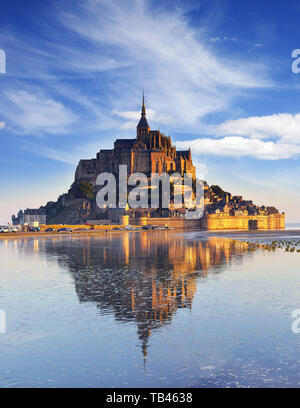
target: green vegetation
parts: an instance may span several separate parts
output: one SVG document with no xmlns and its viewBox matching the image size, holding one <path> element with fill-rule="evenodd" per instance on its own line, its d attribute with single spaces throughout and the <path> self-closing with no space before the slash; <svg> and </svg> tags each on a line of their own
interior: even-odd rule
<svg viewBox="0 0 300 408">
<path fill-rule="evenodd" d="M 69 192 L 70 193 L 76 198 L 84 198 L 92 200 L 94 199 L 94 190 L 92 184 L 86 181 L 81 181 L 78 183 L 74 183 L 71 188 Z"/>
<path fill-rule="evenodd" d="M 275 252 L 276 249 L 282 250 L 293 253 L 294 252 L 300 253 L 300 240 L 296 241 L 288 241 L 276 240 L 269 243 L 262 243 L 258 241 L 252 242 L 254 241 L 246 241 L 246 242 L 248 246 L 248 251 L 251 252 L 255 251 L 258 249 L 263 249 L 270 252 Z M 241 241 L 233 240 L 233 242 L 243 242 L 245 241 Z"/>
</svg>

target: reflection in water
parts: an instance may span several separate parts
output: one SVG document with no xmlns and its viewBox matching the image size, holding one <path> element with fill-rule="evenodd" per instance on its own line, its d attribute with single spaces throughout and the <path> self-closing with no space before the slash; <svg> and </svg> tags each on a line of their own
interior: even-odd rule
<svg viewBox="0 0 300 408">
<path fill-rule="evenodd" d="M 81 302 L 96 302 L 101 313 L 114 313 L 116 320 L 120 322 L 134 321 L 137 325 L 137 330 L 145 362 L 147 355 L 148 341 L 152 331 L 170 322 L 174 313 L 181 308 L 191 308 L 196 289 L 196 284 L 200 277 L 207 277 L 208 270 L 213 267 L 215 271 L 230 263 L 232 256 L 240 256 L 247 251 L 247 244 L 233 241 L 229 239 L 209 238 L 203 241 L 183 238 L 181 234 L 162 231 L 154 232 L 136 232 L 108 233 L 102 237 L 86 237 L 82 239 L 69 239 L 57 238 L 42 240 L 39 246 L 34 242 L 34 251 L 45 251 L 47 255 L 51 257 L 56 256 L 59 264 L 69 270 L 73 276 L 77 295 Z"/>
<path fill-rule="evenodd" d="M 34 239 L 34 250 L 35 252 L 39 250 L 39 240 L 38 239 Z"/>
<path fill-rule="evenodd" d="M 246 243 L 231 241 L 232 237 L 197 231 L 112 231 L 86 236 L 76 235 L 20 238 L 4 236 L 0 243 L 0 308 L 7 312 L 7 334 L 0 336 L 0 387 L 74 387 L 78 386 L 93 387 L 250 387 L 299 387 L 299 337 L 292 332 L 292 311 L 299 308 L 299 255 L 285 252 L 249 251 Z M 268 234 L 255 233 L 240 238 L 247 240 L 272 239 Z M 286 241 L 295 239 L 294 233 L 286 236 Z M 146 370 L 143 364 L 148 354 Z"/>
</svg>

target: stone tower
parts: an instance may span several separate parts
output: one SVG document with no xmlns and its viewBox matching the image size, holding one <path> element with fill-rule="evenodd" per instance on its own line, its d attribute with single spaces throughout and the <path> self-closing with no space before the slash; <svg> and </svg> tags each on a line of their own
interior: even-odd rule
<svg viewBox="0 0 300 408">
<path fill-rule="evenodd" d="M 145 143 L 147 143 L 148 135 L 149 137 L 150 128 L 146 118 L 146 110 L 144 100 L 144 91 L 143 93 L 143 100 L 142 105 L 141 118 L 137 126 L 137 139 L 142 141 Z"/>
</svg>

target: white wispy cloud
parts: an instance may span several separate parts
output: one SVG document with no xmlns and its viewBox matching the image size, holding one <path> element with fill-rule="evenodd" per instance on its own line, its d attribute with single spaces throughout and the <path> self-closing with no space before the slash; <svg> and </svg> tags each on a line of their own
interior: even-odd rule
<svg viewBox="0 0 300 408">
<path fill-rule="evenodd" d="M 121 111 L 120 106 L 126 106 L 136 93 L 137 87 L 145 86 L 148 100 L 160 115 L 160 122 L 178 129 L 195 127 L 204 116 L 210 113 L 228 109 L 237 93 L 243 90 L 271 85 L 264 75 L 264 69 L 253 64 L 220 57 L 214 53 L 191 27 L 183 11 L 179 8 L 167 11 L 162 8 L 155 7 L 145 0 L 113 1 L 109 2 L 102 0 L 86 0 L 80 7 L 71 12 L 64 12 L 61 17 L 62 23 L 86 41 L 101 48 L 102 57 L 116 59 L 129 67 L 125 74 L 117 77 L 109 84 L 119 98 L 117 110 Z M 172 124 L 167 120 L 171 114 Z M 126 86 L 123 82 L 126 77 Z"/>
<path fill-rule="evenodd" d="M 0 123 L 0 130 L 5 128 L 5 124 L 6 125 L 4 121 L 3 121 L 1 122 Z"/>
<path fill-rule="evenodd" d="M 295 157 L 300 154 L 300 114 L 294 114 L 280 113 L 267 116 L 260 116 L 241 118 L 224 122 L 219 125 L 210 127 L 211 134 L 218 136 L 218 138 L 198 138 L 194 140 L 181 142 L 177 142 L 176 145 L 183 148 L 191 147 L 196 154 L 207 155 L 205 154 L 229 157 L 242 157 L 247 156 L 259 159 L 270 160 L 287 159 Z"/>
<path fill-rule="evenodd" d="M 294 157 L 300 154 L 300 145 L 281 143 L 276 143 L 272 141 L 266 141 L 255 139 L 250 139 L 243 137 L 234 136 L 230 137 L 225 137 L 222 139 L 200 138 L 194 140 L 186 141 L 176 142 L 176 147 L 187 149 L 189 146 L 196 155 L 210 155 L 239 158 L 247 156 L 259 159 L 268 160 L 288 159 L 289 158 Z"/>
<path fill-rule="evenodd" d="M 19 86 L 3 91 L 2 110 L 10 129 L 29 135 L 41 135 L 72 134 L 74 130 L 84 135 L 94 131 L 106 129 L 119 129 L 125 133 L 135 129 L 141 113 L 136 108 L 138 89 L 146 88 L 147 116 L 151 125 L 165 125 L 168 130 L 199 132 L 204 117 L 209 114 L 230 109 L 236 98 L 240 96 L 242 91 L 270 86 L 272 81 L 266 78 L 266 67 L 246 61 L 220 56 L 203 36 L 203 32 L 191 26 L 184 9 L 177 7 L 170 10 L 146 0 L 115 0 L 108 2 L 104 0 L 87 0 L 83 2 L 75 2 L 73 9 L 57 8 L 58 15 L 52 14 L 50 18 L 58 18 L 58 30 L 51 30 L 46 41 L 39 42 L 32 40 L 26 50 L 24 61 L 25 76 L 30 74 L 30 67 L 35 66 L 32 75 L 53 80 L 44 82 L 43 91 Z M 276 136 L 280 123 L 289 123 L 291 118 L 264 117 L 226 122 L 214 128 L 212 133 L 225 138 L 218 140 L 206 138 L 198 140 L 207 154 L 213 154 L 238 157 L 246 154 L 269 158 L 273 152 L 275 157 L 294 155 L 286 145 L 288 135 L 295 137 L 290 124 L 290 132 Z M 67 163 L 73 163 L 74 158 L 69 151 L 62 152 L 46 147 L 39 150 L 40 154 Z M 273 141 L 261 142 L 259 154 L 249 150 L 259 147 L 244 139 L 268 139 L 273 131 L 273 137 L 283 138 L 280 148 Z M 74 78 L 74 72 L 89 82 L 89 90 L 84 84 L 63 81 L 67 77 Z M 99 75 L 101 95 L 96 97 L 94 73 Z M 26 41 L 21 39 L 16 42 L 15 50 L 22 50 Z M 215 37 L 215 41 L 236 41 L 235 37 Z M 79 149 L 81 141 L 74 138 L 74 149 Z M 7 41 L 12 44 L 13 36 L 8 36 Z M 293 121 L 298 123 L 298 118 L 294 116 Z M 61 42 L 62 32 L 66 34 Z"/>
<path fill-rule="evenodd" d="M 71 165 L 75 167 L 81 159 L 89 159 L 96 156 L 96 152 L 100 149 L 106 149 L 111 147 L 108 141 L 105 141 L 100 144 L 100 146 L 98 142 L 85 143 L 85 146 L 72 146 L 67 150 L 44 145 L 40 143 L 31 141 L 27 141 L 23 145 L 23 150 L 29 151 L 33 154 L 37 155 L 53 160 L 66 164 Z"/>
<path fill-rule="evenodd" d="M 238 118 L 240 119 L 226 121 L 215 128 L 217 134 L 222 135 L 235 135 L 248 137 L 254 139 L 265 139 L 272 138 L 281 139 L 282 142 L 291 143 L 300 143 L 300 112 L 294 115 L 286 113 L 280 113 L 267 116 L 259 116 L 243 118 Z"/>
<path fill-rule="evenodd" d="M 214 42 L 231 41 L 236 42 L 238 41 L 236 37 L 223 37 L 215 36 L 217 37 L 213 37 L 209 39 L 209 41 L 214 43 Z"/>
<path fill-rule="evenodd" d="M 70 130 L 70 126 L 76 121 L 77 117 L 70 109 L 66 108 L 62 102 L 52 99 L 40 92 L 37 94 L 32 93 L 22 90 L 13 90 L 12 89 L 3 92 L 5 98 L 9 105 L 3 108 L 6 115 L 10 120 L 10 125 L 14 127 L 18 131 L 25 134 L 40 135 L 44 133 L 51 134 L 55 134 L 64 133 Z"/>
<path fill-rule="evenodd" d="M 141 115 L 141 111 L 124 111 L 114 110 L 110 113 L 113 115 L 123 119 L 124 119 L 128 120 L 120 127 L 123 129 L 132 129 L 136 128 L 136 127 Z M 171 124 L 173 119 L 171 115 L 168 115 L 160 114 L 156 111 L 150 108 L 151 109 L 147 109 L 147 117 L 150 121 L 154 120 L 153 121 L 162 123 L 167 124 Z"/>
</svg>

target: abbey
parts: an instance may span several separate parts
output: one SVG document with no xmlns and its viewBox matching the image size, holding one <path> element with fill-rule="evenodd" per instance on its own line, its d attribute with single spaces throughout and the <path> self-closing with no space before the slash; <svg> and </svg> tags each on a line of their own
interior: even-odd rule
<svg viewBox="0 0 300 408">
<path fill-rule="evenodd" d="M 247 200 L 239 195 L 233 195 L 217 185 L 209 185 L 203 180 L 202 189 L 204 209 L 203 216 L 199 219 L 192 220 L 186 218 L 187 212 L 185 207 L 178 208 L 174 205 L 175 187 L 174 182 L 170 187 L 170 197 L 169 206 L 165 206 L 162 199 L 154 206 L 123 207 L 113 208 L 97 206 L 97 197 L 101 187 L 97 180 L 100 174 L 109 173 L 115 176 L 116 182 L 116 193 L 120 191 L 119 184 L 126 183 L 126 172 L 120 183 L 119 171 L 126 166 L 128 179 L 131 174 L 140 173 L 144 174 L 148 181 L 148 204 L 153 190 L 151 179 L 152 174 L 167 175 L 178 174 L 182 176 L 187 174 L 192 178 L 191 199 L 195 198 L 198 183 L 191 155 L 191 150 L 179 151 L 172 145 L 171 138 L 165 135 L 158 130 L 151 130 L 146 117 L 146 109 L 143 96 L 141 115 L 136 131 L 136 137 L 132 139 L 117 139 L 114 143 L 114 149 L 101 149 L 93 159 L 79 161 L 75 174 L 75 179 L 68 192 L 60 196 L 57 201 L 51 201 L 36 211 L 46 216 L 48 224 L 76 224 L 89 223 L 93 225 L 104 223 L 111 224 L 154 225 L 165 225 L 177 228 L 194 228 L 206 230 L 212 230 L 285 229 L 285 214 L 278 211 L 275 207 L 255 205 L 252 200 Z M 133 187 L 126 191 L 124 203 L 129 198 Z M 20 217 L 13 217 L 13 223 L 20 223 Z M 120 203 L 120 195 L 115 202 Z"/>
<path fill-rule="evenodd" d="M 193 164 L 190 149 L 186 151 L 177 151 L 175 146 L 172 146 L 171 138 L 165 135 L 158 130 L 151 130 L 146 117 L 146 110 L 143 96 L 141 118 L 137 126 L 137 133 L 135 139 L 117 139 L 114 144 L 114 149 L 106 150 L 100 150 L 96 158 L 89 160 L 80 160 L 75 175 L 75 181 L 79 182 L 83 181 L 88 182 L 95 186 L 97 176 L 101 173 L 108 172 L 117 176 L 119 171 L 119 165 L 127 165 L 128 175 L 138 172 L 150 177 L 152 173 L 172 173 L 177 172 L 182 175 L 188 172 L 195 179 L 195 168 Z"/>
</svg>

